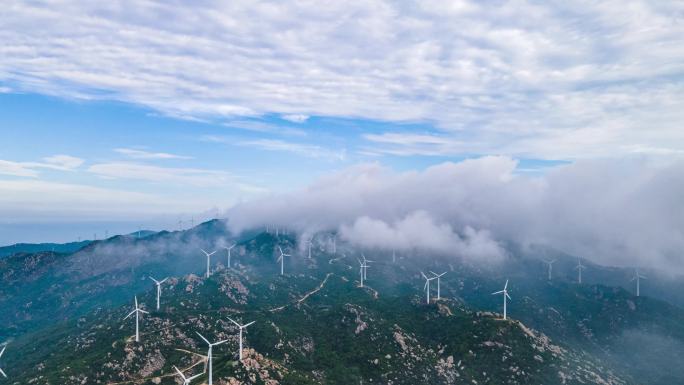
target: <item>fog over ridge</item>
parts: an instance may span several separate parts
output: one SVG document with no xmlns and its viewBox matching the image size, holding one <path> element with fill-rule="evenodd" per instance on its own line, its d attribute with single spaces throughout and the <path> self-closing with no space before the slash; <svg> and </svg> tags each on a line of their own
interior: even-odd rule
<svg viewBox="0 0 684 385">
<path fill-rule="evenodd" d="M 304 234 L 335 229 L 343 239 L 364 247 L 404 250 L 415 248 L 454 254 L 469 258 L 500 258 L 504 253 L 502 242 L 511 241 L 526 245 L 539 243 L 604 264 L 617 265 L 634 265 L 684 271 L 684 259 L 680 253 L 684 246 L 684 160 L 677 158 L 640 157 L 619 159 L 585 160 L 554 168 L 541 175 L 530 175 L 516 172 L 517 160 L 502 156 L 489 156 L 455 163 L 447 162 L 418 171 L 396 172 L 377 164 L 361 164 L 321 178 L 304 189 L 240 204 L 228 210 L 229 226 L 235 232 L 268 224 L 283 226 Z"/>
</svg>

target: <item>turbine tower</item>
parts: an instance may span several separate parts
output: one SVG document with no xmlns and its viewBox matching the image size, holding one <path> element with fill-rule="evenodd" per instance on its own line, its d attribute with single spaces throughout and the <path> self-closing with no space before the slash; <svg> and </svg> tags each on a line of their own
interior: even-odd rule
<svg viewBox="0 0 684 385">
<path fill-rule="evenodd" d="M 257 321 L 253 321 L 247 324 L 243 325 L 241 325 L 237 322 L 230 318 L 227 318 L 236 325 L 239 329 L 239 360 L 242 361 L 243 357 L 243 329 L 245 329 L 249 326 L 255 323 Z"/>
<path fill-rule="evenodd" d="M 512 298 L 509 295 L 507 289 L 508 281 L 507 279 L 505 285 L 504 289 L 496 292 L 492 293 L 492 295 L 500 294 L 503 293 L 503 319 L 506 320 L 507 318 L 507 298 L 510 299 Z"/>
<path fill-rule="evenodd" d="M 129 313 L 124 319 L 124 320 L 128 318 L 132 315 L 135 314 L 136 326 L 135 342 L 139 342 L 139 317 L 140 313 L 149 314 L 147 311 L 140 309 L 138 305 L 137 296 L 135 296 L 135 306 L 134 310 Z"/>
<path fill-rule="evenodd" d="M 393 247 L 392 254 L 392 262 L 395 263 L 396 263 L 396 252 L 394 248 Z"/>
<path fill-rule="evenodd" d="M 436 277 L 434 277 L 428 278 L 422 271 L 421 274 L 424 278 L 426 281 L 424 288 L 424 289 L 426 292 L 426 303 L 429 304 L 430 302 L 430 281 L 434 279 L 436 279 Z"/>
<path fill-rule="evenodd" d="M 332 237 L 332 252 L 334 256 L 336 253 L 336 234 L 333 234 Z"/>
<path fill-rule="evenodd" d="M 168 278 L 168 277 L 160 281 L 158 281 L 154 278 L 151 276 L 149 276 L 150 279 L 154 281 L 157 289 L 156 306 L 156 310 L 159 311 L 160 307 L 160 306 L 161 284 L 165 282 Z"/>
<path fill-rule="evenodd" d="M 237 244 L 238 243 L 234 243 L 233 245 L 229 247 L 225 247 L 228 253 L 227 266 L 229 269 L 231 266 L 231 251 Z"/>
<path fill-rule="evenodd" d="M 544 263 L 547 264 L 548 268 L 548 280 L 551 280 L 552 278 L 552 264 L 557 260 L 553 259 L 555 260 L 544 260 Z"/>
<path fill-rule="evenodd" d="M 200 373 L 196 375 L 189 377 L 185 377 L 185 375 L 175 366 L 173 366 L 173 367 L 181 378 L 182 378 L 183 382 L 183 385 L 189 385 L 193 379 L 194 379 L 202 375 L 204 373 Z"/>
<path fill-rule="evenodd" d="M 215 255 L 216 251 L 209 253 L 203 249 L 199 249 L 206 255 L 207 259 L 207 263 L 206 278 L 209 278 L 210 274 L 210 258 L 214 253 Z"/>
<path fill-rule="evenodd" d="M 280 256 L 278 257 L 277 261 L 279 261 L 281 265 L 281 270 L 280 274 L 283 275 L 284 275 L 284 257 L 288 256 L 286 257 L 292 256 L 288 254 L 285 254 L 280 246 L 278 246 L 279 252 L 280 252 Z"/>
<path fill-rule="evenodd" d="M 578 257 L 578 264 L 575 268 L 577 271 L 578 269 L 578 283 L 581 284 L 582 282 L 582 270 L 586 268 L 585 266 L 581 264 L 581 261 Z"/>
<path fill-rule="evenodd" d="M 203 336 L 198 332 L 196 332 L 208 345 L 208 351 L 207 355 L 208 359 L 208 367 L 209 371 L 208 376 L 208 385 L 213 385 L 213 371 L 212 366 L 213 360 L 212 355 L 213 347 L 216 346 L 220 345 L 228 341 L 229 340 L 218 341 L 220 342 L 211 343 Z"/>
<path fill-rule="evenodd" d="M 635 281 L 636 279 L 636 296 L 639 297 L 640 295 L 640 279 L 647 279 L 647 278 L 639 273 L 638 269 L 635 269 L 635 274 L 633 278 L 629 281 Z"/>
<path fill-rule="evenodd" d="M 440 274 L 430 271 L 430 273 L 434 275 L 434 277 L 432 277 L 437 279 L 437 300 L 439 300 L 441 299 L 440 294 L 440 278 L 448 272 L 444 272 Z"/>
<path fill-rule="evenodd" d="M 0 358 L 1 358 L 6 348 L 6 345 L 5 345 L 0 352 Z M 0 368 L 0 374 L 1 374 L 6 378 L 8 377 L 4 371 Z"/>
<path fill-rule="evenodd" d="M 311 251 L 313 241 L 314 237 L 313 234 L 310 239 L 307 241 L 308 247 L 308 258 L 310 259 L 312 258 Z"/>
</svg>

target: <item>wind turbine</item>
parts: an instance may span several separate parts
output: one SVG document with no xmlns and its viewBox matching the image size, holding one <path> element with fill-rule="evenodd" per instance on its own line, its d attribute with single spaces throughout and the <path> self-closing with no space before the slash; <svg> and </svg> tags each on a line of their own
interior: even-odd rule
<svg viewBox="0 0 684 385">
<path fill-rule="evenodd" d="M 310 239 L 307 241 L 308 247 L 308 258 L 311 259 L 311 250 L 314 237 L 313 234 Z"/>
<path fill-rule="evenodd" d="M 358 261 L 360 265 L 360 286 L 363 287 L 364 285 L 365 268 L 366 270 L 368 266 L 364 260 L 363 262 L 357 258 Z"/>
<path fill-rule="evenodd" d="M 249 323 L 244 325 L 240 325 L 239 323 L 234 320 L 230 318 L 227 318 L 236 325 L 239 329 L 239 360 L 242 361 L 243 357 L 243 329 L 245 329 L 249 326 L 255 323 L 257 321 L 253 321 Z"/>
<path fill-rule="evenodd" d="M 210 275 L 210 257 L 217 252 L 215 251 L 209 253 L 203 249 L 199 249 L 207 256 L 207 266 L 206 277 L 208 278 Z"/>
<path fill-rule="evenodd" d="M 364 267 L 363 276 L 364 274 L 364 279 L 367 279 L 367 270 L 368 266 L 367 263 L 370 262 L 374 262 L 376 261 L 369 260 L 368 261 L 363 253 L 361 253 L 362 255 Z"/>
<path fill-rule="evenodd" d="M 396 252 L 394 248 L 393 247 L 392 254 L 392 262 L 395 263 L 396 263 Z"/>
<path fill-rule="evenodd" d="M 211 343 L 203 336 L 198 332 L 196 332 L 208 345 L 208 351 L 207 355 L 208 359 L 208 366 L 209 370 L 208 379 L 208 385 L 213 385 L 213 376 L 212 365 L 213 361 L 212 354 L 213 347 L 216 346 L 220 345 L 228 341 L 229 340 L 218 341 L 220 342 Z"/>
<path fill-rule="evenodd" d="M 508 280 L 506 280 L 505 286 L 503 290 L 492 293 L 492 295 L 500 294 L 503 293 L 503 319 L 506 320 L 507 318 L 507 298 L 510 299 L 512 298 L 508 295 L 507 287 L 508 283 Z"/>
<path fill-rule="evenodd" d="M 149 314 L 147 311 L 140 309 L 138 305 L 137 296 L 135 296 L 135 306 L 134 310 L 129 313 L 124 319 L 124 320 L 128 318 L 132 315 L 135 314 L 136 326 L 136 330 L 135 341 L 139 343 L 139 315 L 140 313 Z"/>
<path fill-rule="evenodd" d="M 0 352 L 0 358 L 1 358 L 6 348 L 6 345 L 5 345 Z M 4 371 L 0 368 L 0 374 L 1 374 L 6 378 L 8 377 Z"/>
<path fill-rule="evenodd" d="M 437 300 L 440 300 L 440 279 L 442 276 L 446 274 L 446 272 L 439 274 L 431 271 L 429 272 L 435 276 L 433 277 L 437 279 Z"/>
<path fill-rule="evenodd" d="M 292 255 L 286 254 L 285 254 L 280 246 L 278 246 L 278 247 L 280 254 L 280 255 L 277 260 L 278 261 L 281 263 L 281 273 L 279 274 L 283 275 L 284 273 L 284 257 L 288 257 Z"/>
<path fill-rule="evenodd" d="M 640 296 L 640 279 L 647 279 L 647 278 L 639 273 L 638 269 L 635 269 L 635 274 L 633 278 L 629 281 L 635 281 L 636 279 L 636 295 L 637 297 Z"/>
<path fill-rule="evenodd" d="M 336 234 L 333 234 L 332 237 L 332 246 L 333 250 L 332 251 L 334 256 L 336 253 Z"/>
<path fill-rule="evenodd" d="M 200 373 L 196 375 L 189 377 L 185 377 L 185 375 L 175 366 L 173 366 L 173 367 L 181 378 L 182 378 L 183 382 L 183 385 L 189 385 L 192 380 L 202 375 L 204 373 Z"/>
<path fill-rule="evenodd" d="M 552 264 L 557 260 L 553 259 L 555 260 L 544 260 L 544 264 L 545 262 L 548 266 L 548 280 L 551 280 L 552 278 Z"/>
<path fill-rule="evenodd" d="M 430 301 L 430 281 L 434 279 L 436 279 L 436 277 L 434 277 L 428 278 L 422 271 L 421 274 L 425 279 L 426 281 L 424 288 L 425 291 L 426 289 L 426 301 L 429 305 Z"/>
<path fill-rule="evenodd" d="M 230 268 L 231 266 L 231 252 L 232 248 L 234 248 L 237 244 L 238 243 L 234 243 L 233 245 L 229 247 L 225 247 L 225 248 L 228 252 L 227 267 Z"/>
<path fill-rule="evenodd" d="M 578 265 L 574 268 L 578 270 L 578 283 L 581 284 L 582 282 L 582 269 L 583 269 L 587 268 L 585 266 L 581 264 L 581 261 L 578 257 Z"/>
<path fill-rule="evenodd" d="M 161 284 L 165 282 L 168 278 L 168 277 L 160 281 L 158 281 L 154 278 L 151 276 L 148 277 L 153 280 L 155 282 L 157 289 L 157 295 L 156 310 L 158 311 L 160 308 L 160 302 L 161 288 Z"/>
</svg>

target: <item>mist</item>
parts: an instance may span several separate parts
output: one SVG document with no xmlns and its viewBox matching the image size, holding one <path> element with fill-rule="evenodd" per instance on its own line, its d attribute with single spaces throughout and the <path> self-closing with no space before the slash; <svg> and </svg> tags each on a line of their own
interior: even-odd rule
<svg viewBox="0 0 684 385">
<path fill-rule="evenodd" d="M 638 266 L 684 272 L 684 203 L 684 161 L 680 158 L 639 157 L 624 159 L 583 160 L 550 169 L 543 173 L 519 172 L 516 159 L 500 156 L 489 156 L 455 163 L 447 162 L 419 171 L 397 172 L 375 163 L 357 165 L 319 179 L 306 188 L 237 205 L 228 210 L 229 226 L 233 233 L 270 224 L 285 227 L 302 234 L 310 234 L 319 231 L 336 231 L 342 239 L 358 246 L 398 250 L 423 249 L 474 259 L 498 259 L 505 255 L 504 242 L 515 242 L 522 245 L 543 244 L 603 264 L 619 266 Z"/>
</svg>

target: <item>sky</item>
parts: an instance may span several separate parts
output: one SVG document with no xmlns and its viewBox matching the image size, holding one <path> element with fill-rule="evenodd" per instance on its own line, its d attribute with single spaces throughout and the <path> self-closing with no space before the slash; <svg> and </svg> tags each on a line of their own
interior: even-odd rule
<svg viewBox="0 0 684 385">
<path fill-rule="evenodd" d="M 429 243 L 475 255 L 497 255 L 502 241 L 549 242 L 564 249 L 619 261 L 618 254 L 630 254 L 629 261 L 667 261 L 684 241 L 679 215 L 682 165 L 684 150 L 684 4 L 676 1 L 386 1 L 337 2 L 315 1 L 80 2 L 79 1 L 9 1 L 0 15 L 0 237 L 0 244 L 89 238 L 146 228 L 174 229 L 214 217 L 233 217 L 234 228 L 308 218 L 296 227 L 304 233 L 325 225 L 360 243 L 384 241 L 363 239 L 368 227 L 392 239 L 406 239 L 414 228 L 442 236 Z M 636 236 L 640 221 L 628 216 L 630 202 L 659 236 L 652 241 Z M 462 187 L 464 196 L 449 202 L 462 208 L 441 216 L 439 206 Z M 415 178 L 422 193 L 387 188 Z M 328 221 L 317 221 L 308 213 L 332 207 Z M 559 225 L 541 208 L 574 217 Z M 478 168 L 475 174 L 452 174 L 451 168 Z M 473 206 L 477 211 L 461 210 L 487 194 L 490 200 Z M 481 185 L 499 193 L 493 195 L 464 187 Z M 586 219 L 609 207 L 604 220 Z M 338 194 L 320 193 L 324 182 Z M 443 184 L 451 186 L 449 192 L 434 194 Z M 359 195 L 376 206 L 358 204 Z M 586 200 L 595 198 L 603 205 L 590 206 Z M 530 226 L 515 226 L 512 217 Z M 381 201 L 371 192 L 384 191 Z M 382 182 L 361 183 L 362 177 Z"/>
</svg>

